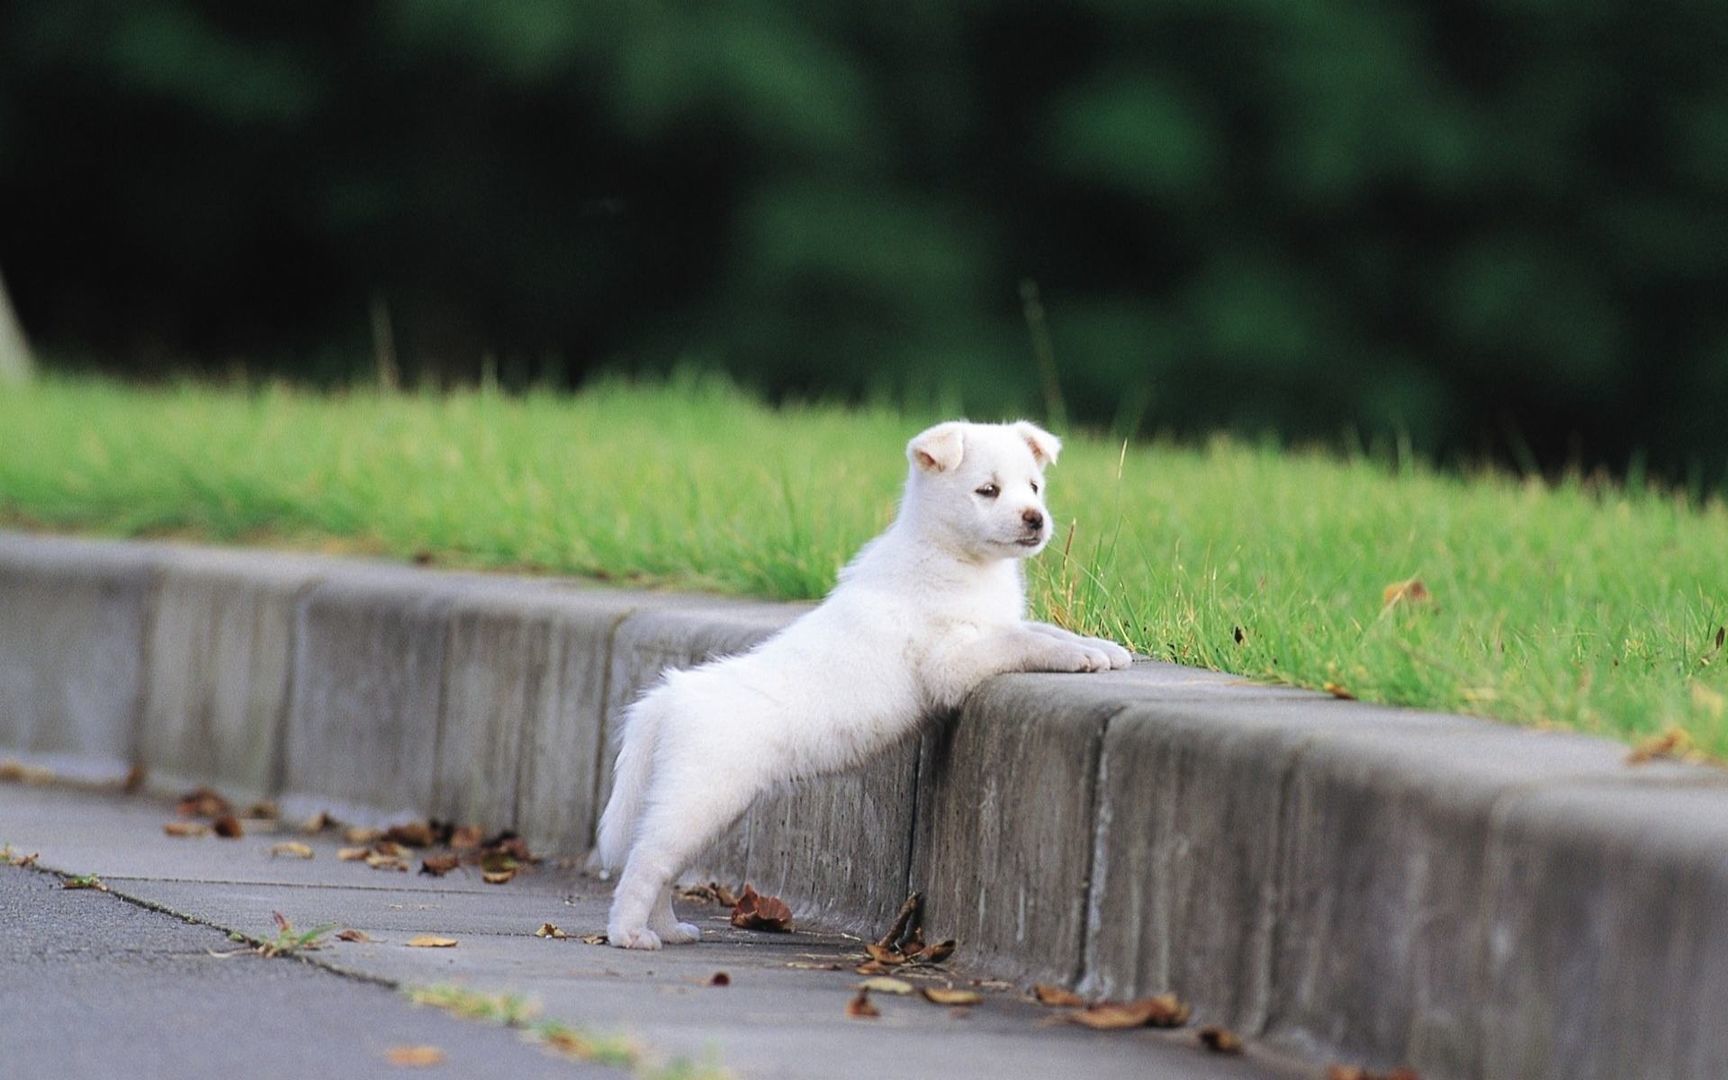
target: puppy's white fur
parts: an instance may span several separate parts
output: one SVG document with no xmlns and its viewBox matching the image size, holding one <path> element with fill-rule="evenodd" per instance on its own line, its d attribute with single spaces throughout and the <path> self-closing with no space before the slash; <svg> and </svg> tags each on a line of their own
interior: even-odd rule
<svg viewBox="0 0 1728 1080">
<path fill-rule="evenodd" d="M 1026 620 L 1021 560 L 1043 549 L 1053 530 L 1044 504 L 1043 471 L 1061 451 L 1058 438 L 1024 421 L 1001 425 L 944 422 L 915 436 L 906 449 L 911 466 L 898 516 L 890 528 L 859 551 L 822 604 L 752 651 L 667 675 L 629 710 L 616 764 L 614 788 L 599 825 L 599 859 L 608 868 L 623 866 L 608 920 L 608 938 L 614 946 L 649 949 L 698 940 L 698 927 L 675 920 L 668 888 L 690 859 L 743 814 L 757 796 L 785 782 L 855 767 L 909 733 L 923 716 L 951 709 L 988 676 L 1013 671 L 1091 672 L 1128 666 L 1131 654 L 1116 644 Z"/>
</svg>

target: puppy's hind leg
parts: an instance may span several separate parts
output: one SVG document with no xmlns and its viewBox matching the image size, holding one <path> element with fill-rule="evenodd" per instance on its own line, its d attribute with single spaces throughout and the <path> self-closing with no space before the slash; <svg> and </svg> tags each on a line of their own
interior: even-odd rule
<svg viewBox="0 0 1728 1080">
<path fill-rule="evenodd" d="M 701 936 L 700 928 L 694 924 L 678 921 L 672 905 L 670 890 L 663 890 L 649 915 L 648 928 L 660 938 L 662 944 L 684 944 L 698 942 Z"/>
<path fill-rule="evenodd" d="M 742 783 L 738 778 L 684 773 L 671 783 L 659 785 L 645 808 L 623 873 L 619 879 L 608 920 L 608 939 L 613 946 L 655 950 L 663 943 L 682 943 L 699 939 L 698 927 L 677 922 L 672 912 L 668 890 L 677 874 L 706 846 L 742 815 L 757 793 L 757 785 Z"/>
</svg>

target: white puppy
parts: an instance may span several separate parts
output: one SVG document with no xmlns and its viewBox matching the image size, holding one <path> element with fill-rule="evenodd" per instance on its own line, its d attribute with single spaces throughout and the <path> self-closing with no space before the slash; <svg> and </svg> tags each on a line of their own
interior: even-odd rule
<svg viewBox="0 0 1728 1080">
<path fill-rule="evenodd" d="M 1087 672 L 1126 667 L 1132 657 L 1119 645 L 1026 620 L 1022 559 L 1040 552 L 1053 531 L 1044 503 L 1043 471 L 1059 454 L 1060 440 L 1028 422 L 997 425 L 948 422 L 913 437 L 907 448 L 911 466 L 898 516 L 890 528 L 860 550 L 824 603 L 751 651 L 665 676 L 628 710 L 612 793 L 599 827 L 599 859 L 608 869 L 623 866 L 608 920 L 608 938 L 614 946 L 651 949 L 699 939 L 698 927 L 676 921 L 668 888 L 693 856 L 715 840 L 759 795 L 789 781 L 854 768 L 913 731 L 922 717 L 953 709 L 986 677 L 1011 671 Z"/>
</svg>

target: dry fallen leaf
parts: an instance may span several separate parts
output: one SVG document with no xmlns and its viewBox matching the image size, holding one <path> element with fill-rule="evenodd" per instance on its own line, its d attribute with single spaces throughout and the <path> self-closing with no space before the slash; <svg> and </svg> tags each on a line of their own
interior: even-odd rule
<svg viewBox="0 0 1728 1080">
<path fill-rule="evenodd" d="M 392 841 L 381 839 L 372 845 L 372 850 L 377 854 L 388 857 L 400 857 L 406 854 L 405 847 Z"/>
<path fill-rule="evenodd" d="M 1420 1080 L 1418 1073 L 1413 1069 L 1406 1067 L 1395 1068 L 1385 1073 L 1378 1073 L 1358 1066 L 1334 1065 L 1327 1070 L 1327 1080 Z"/>
<path fill-rule="evenodd" d="M 335 826 L 337 821 L 324 811 L 320 811 L 306 819 L 300 826 L 301 831 L 307 834 L 318 834 Z"/>
<path fill-rule="evenodd" d="M 732 907 L 738 905 L 738 896 L 727 887 L 716 881 L 705 883 L 698 883 L 679 887 L 678 898 L 690 902 Z"/>
<path fill-rule="evenodd" d="M 429 856 L 422 860 L 419 870 L 420 875 L 442 876 L 457 868 L 459 864 L 459 858 L 454 852 L 441 855 Z"/>
<path fill-rule="evenodd" d="M 434 842 L 434 833 L 429 823 L 425 821 L 417 821 L 389 827 L 384 834 L 386 838 L 397 843 L 416 848 L 431 846 Z"/>
<path fill-rule="evenodd" d="M 444 1051 L 434 1046 L 419 1045 L 421 1046 L 396 1046 L 389 1049 L 387 1056 L 392 1065 L 404 1067 L 424 1067 L 440 1065 L 445 1059 Z"/>
<path fill-rule="evenodd" d="M 39 852 L 34 852 L 26 855 L 9 855 L 7 861 L 12 866 L 22 868 L 33 868 L 36 864 L 39 857 Z"/>
<path fill-rule="evenodd" d="M 363 857 L 365 862 L 372 869 L 406 872 L 408 868 L 407 863 L 397 856 L 389 856 L 376 853 L 369 853 Z"/>
<path fill-rule="evenodd" d="M 982 1001 L 982 995 L 976 991 L 965 989 L 925 987 L 920 992 L 924 998 L 934 1004 L 948 1006 L 972 1006 Z"/>
<path fill-rule="evenodd" d="M 518 873 L 514 868 L 495 871 L 483 871 L 482 876 L 483 883 L 494 885 L 501 885 L 509 882 Z"/>
<path fill-rule="evenodd" d="M 337 939 L 345 942 L 366 943 L 372 940 L 365 932 L 355 929 L 345 929 L 336 934 Z"/>
<path fill-rule="evenodd" d="M 279 809 L 275 803 L 265 800 L 260 800 L 247 807 L 241 816 L 249 819 L 268 820 L 278 820 L 280 815 Z"/>
<path fill-rule="evenodd" d="M 911 983 L 889 976 L 876 976 L 866 979 L 857 985 L 859 989 L 897 995 L 910 995 L 914 989 Z"/>
<path fill-rule="evenodd" d="M 339 861 L 361 861 L 366 859 L 371 852 L 367 847 L 361 846 L 354 847 L 342 847 L 337 850 L 337 857 Z"/>
<path fill-rule="evenodd" d="M 455 947 L 458 943 L 456 939 L 428 934 L 414 936 L 405 943 L 408 947 L 425 948 L 444 948 Z"/>
<path fill-rule="evenodd" d="M 1083 1007 L 1087 1004 L 1085 999 L 1072 991 L 1056 985 L 1039 983 L 1033 987 L 1034 998 L 1041 1004 L 1054 1007 Z"/>
<path fill-rule="evenodd" d="M 869 991 L 861 988 L 855 997 L 851 998 L 846 1007 L 846 1015 L 851 1018 L 860 1019 L 873 1019 L 880 1016 L 879 1010 L 869 1001 Z"/>
<path fill-rule="evenodd" d="M 285 841 L 272 845 L 270 852 L 272 857 L 284 856 L 308 860 L 314 858 L 314 850 L 308 845 L 298 841 Z"/>
<path fill-rule="evenodd" d="M 918 958 L 919 962 L 925 964 L 937 964 L 947 959 L 955 950 L 957 943 L 954 939 L 946 939 L 946 940 L 927 946 Z"/>
<path fill-rule="evenodd" d="M 1356 696 L 1338 683 L 1328 681 L 1323 683 L 1322 690 L 1336 698 L 1344 700 L 1356 700 Z"/>
<path fill-rule="evenodd" d="M 545 922 L 535 931 L 535 935 L 542 938 L 559 939 L 566 939 L 571 935 L 550 922 Z"/>
<path fill-rule="evenodd" d="M 207 836 L 210 832 L 210 827 L 202 822 L 186 821 L 164 823 L 163 830 L 167 836 L 183 838 Z"/>
<path fill-rule="evenodd" d="M 839 971 L 844 966 L 836 962 L 829 962 L 825 963 L 802 961 L 790 961 L 784 965 L 791 969 L 806 970 Z M 881 972 L 870 972 L 864 974 L 876 974 Z"/>
<path fill-rule="evenodd" d="M 719 987 L 727 987 L 731 985 L 731 979 L 728 973 L 723 971 L 718 971 L 708 981 L 708 986 Z"/>
<path fill-rule="evenodd" d="M 481 846 L 484 836 L 483 830 L 477 825 L 465 825 L 453 829 L 448 843 L 450 847 L 459 851 L 475 849 Z"/>
<path fill-rule="evenodd" d="M 198 817 L 217 818 L 229 816 L 233 813 L 231 804 L 218 793 L 207 787 L 198 787 L 178 797 L 177 810 L 182 817 Z"/>
<path fill-rule="evenodd" d="M 582 935 L 578 940 L 585 944 L 592 945 L 607 945 L 610 941 L 605 933 L 592 933 L 590 934 Z"/>
<path fill-rule="evenodd" d="M 1635 745 L 1627 755 L 1626 762 L 1631 765 L 1645 764 L 1658 758 L 1682 758 L 1692 749 L 1692 738 L 1684 728 L 1670 727 L 1664 733 L 1646 738 Z"/>
<path fill-rule="evenodd" d="M 1164 1027 L 1178 1027 L 1187 1022 L 1190 1011 L 1187 1005 L 1179 1001 L 1174 994 L 1167 993 L 1126 1002 L 1103 1002 L 1066 1014 L 1068 1020 L 1096 1030 L 1112 1030 L 1134 1028 L 1145 1026 Z"/>
<path fill-rule="evenodd" d="M 121 782 L 121 791 L 126 794 L 134 794 L 140 791 L 146 786 L 148 779 L 148 771 L 142 764 L 133 764 L 130 768 Z"/>
<path fill-rule="evenodd" d="M 345 843 L 351 845 L 370 845 L 384 837 L 383 831 L 376 828 L 357 826 L 350 826 L 343 829 L 342 836 Z"/>
<path fill-rule="evenodd" d="M 1201 1029 L 1198 1034 L 1201 1045 L 1208 1050 L 1222 1054 L 1240 1054 L 1243 1049 L 1242 1039 L 1233 1032 L 1221 1026 L 1209 1026 Z"/>
<path fill-rule="evenodd" d="M 788 906 L 779 898 L 762 896 L 751 886 L 746 884 L 742 895 L 733 909 L 730 920 L 732 926 L 740 928 L 776 932 L 790 932 L 792 928 L 792 915 Z"/>
<path fill-rule="evenodd" d="M 212 826 L 217 837 L 232 839 L 244 837 L 244 830 L 239 820 L 230 814 L 216 818 Z"/>
<path fill-rule="evenodd" d="M 902 965 L 907 962 L 907 958 L 896 949 L 884 946 L 878 943 L 870 943 L 865 945 L 865 951 L 873 962 L 886 967 L 892 967 Z"/>
<path fill-rule="evenodd" d="M 1400 602 L 1412 604 L 1421 603 L 1431 599 L 1431 593 L 1420 579 L 1412 578 L 1407 580 L 1389 584 L 1383 590 L 1383 606 L 1390 606 Z"/>
</svg>

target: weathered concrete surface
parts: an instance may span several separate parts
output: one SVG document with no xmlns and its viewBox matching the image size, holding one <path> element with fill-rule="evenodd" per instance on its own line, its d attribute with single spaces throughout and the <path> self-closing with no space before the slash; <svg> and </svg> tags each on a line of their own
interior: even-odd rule
<svg viewBox="0 0 1728 1080">
<path fill-rule="evenodd" d="M 482 993 L 513 993 L 537 1000 L 544 1015 L 594 1035 L 627 1035 L 661 1066 L 679 1057 L 719 1064 L 738 1077 L 837 1080 L 942 1080 L 1059 1075 L 1128 1080 L 1294 1080 L 1314 1073 L 1251 1044 L 1245 1057 L 1222 1057 L 1199 1050 L 1192 1031 L 1093 1032 L 1045 1023 L 1051 1015 L 1014 988 L 986 984 L 979 1005 L 958 1012 L 912 997 L 872 996 L 881 1018 L 861 1021 L 845 1014 L 857 982 L 858 944 L 817 926 L 787 936 L 733 930 L 721 908 L 693 906 L 685 913 L 706 927 L 704 944 L 643 954 L 584 944 L 578 936 L 604 928 L 607 888 L 599 881 L 547 864 L 504 886 L 481 886 L 463 870 L 438 879 L 380 872 L 335 859 L 336 836 L 310 837 L 315 859 L 267 859 L 268 835 L 234 841 L 169 839 L 159 829 L 170 808 L 164 803 L 0 783 L 0 816 L 8 840 L 40 855 L 42 866 L 99 874 L 116 894 L 215 926 L 189 928 L 170 915 L 129 907 L 112 895 L 51 890 L 13 915 L 0 872 L 0 908 L 11 925 L 41 925 L 81 952 L 85 972 L 107 974 L 116 985 L 78 1000 L 79 1050 L 67 1060 L 93 1065 L 92 1076 L 127 1075 L 123 1055 L 132 1050 L 157 1074 L 188 1077 L 364 1075 L 389 1044 L 426 1042 L 446 1049 L 451 1061 L 428 1075 L 585 1076 L 575 1065 L 549 1058 L 550 1075 L 533 1069 L 539 1050 L 511 1051 L 514 1033 L 407 1008 L 385 991 L 336 978 L 329 970 L 402 985 L 456 984 Z M 0 1061 L 44 1062 L 24 1075 L 54 1075 L 53 1042 L 63 1042 L 60 969 L 33 989 L 13 956 L 31 954 L 37 934 L 0 934 L 0 991 L 18 981 L 8 1019 L 38 1018 L 51 1025 L 54 1041 L 36 1044 L 17 1022 L 0 1025 Z M 206 955 L 235 948 L 218 930 L 269 937 L 276 910 L 302 928 L 330 923 L 365 931 L 368 942 L 330 940 L 302 962 Z M 185 944 L 178 956 L 205 975 L 204 985 L 157 982 L 156 1029 L 128 1023 L 161 952 Z M 205 996 L 212 986 L 237 996 L 256 992 L 279 1030 L 260 1034 L 228 1023 L 252 1017 L 248 1000 L 225 1009 Z M 968 985 L 977 974 L 951 962 L 941 974 L 909 977 L 925 986 Z M 405 948 L 408 938 L 424 932 L 453 937 L 459 944 L 447 949 Z M 276 1058 L 249 1068 L 231 1046 L 269 1045 Z M 279 1063 L 317 1061 L 307 1050 L 327 1049 L 330 1068 L 272 1071 Z M 272 993 L 248 974 L 306 987 L 297 994 Z M 573 936 L 565 941 L 537 938 L 533 930 L 549 920 Z M 200 1037 L 229 1039 L 202 1064 Z M 729 986 L 709 985 L 718 970 L 729 974 Z M 197 1028 L 182 1039 L 172 1037 L 180 1023 Z M 346 1040 L 340 1049 L 322 1048 L 326 1037 Z"/>
<path fill-rule="evenodd" d="M 983 966 L 1010 969 L 1047 981 L 1070 982 L 1077 976 L 1083 949 L 1092 853 L 1089 840 L 1094 817 L 1096 768 L 1106 722 L 1123 704 L 1104 692 L 1089 696 L 1083 686 L 1104 676 L 1023 675 L 1004 677 L 985 685 L 968 700 L 956 722 L 933 729 L 923 740 L 912 861 L 911 884 L 927 896 L 927 924 L 936 936 L 958 938 L 968 959 Z"/>
<path fill-rule="evenodd" d="M 373 814 L 423 814 L 436 804 L 439 721 L 451 607 L 472 582 L 460 577 L 415 574 L 403 570 L 350 566 L 316 586 L 300 606 L 296 629 L 298 651 L 284 751 L 283 796 L 297 814 L 313 803 L 355 820 Z"/>
<path fill-rule="evenodd" d="M 601 752 L 610 638 L 620 620 L 652 600 L 640 594 L 575 587 L 567 582 L 478 582 L 457 598 L 450 612 L 437 769 L 435 813 L 448 819 L 519 829 L 542 851 L 569 853 L 585 852 L 591 841 L 598 812 L 592 802 Z"/>
<path fill-rule="evenodd" d="M 810 918 L 874 939 L 891 921 L 908 894 L 912 834 L 920 744 L 913 737 L 856 772 L 822 778 L 798 785 L 792 792 L 758 803 L 748 815 L 749 847 L 745 877 L 761 891 L 787 899 L 800 918 Z"/>
<path fill-rule="evenodd" d="M 329 567 L 317 561 L 270 554 L 165 548 L 161 553 L 147 644 L 146 694 L 138 757 L 154 785 L 170 789 L 206 783 L 250 799 L 274 794 L 280 784 L 281 744 L 285 732 L 295 656 L 294 635 L 297 605 Z"/>
<path fill-rule="evenodd" d="M 96 778 L 126 774 L 133 756 L 143 689 L 144 638 L 153 574 L 153 553 L 150 547 L 0 533 L 0 746 L 27 753 L 62 772 Z"/>
<path fill-rule="evenodd" d="M 1488 854 L 1483 899 L 1485 977 L 1476 1006 L 1485 1039 L 1480 1075 L 1486 1080 L 1606 1080 L 1622 1077 L 1728 1077 L 1728 1026 L 1722 1023 L 1723 990 L 1728 978 L 1728 776 L 1667 767 L 1668 779 L 1643 766 L 1614 781 L 1548 787 L 1512 797 L 1502 806 Z"/>
</svg>

